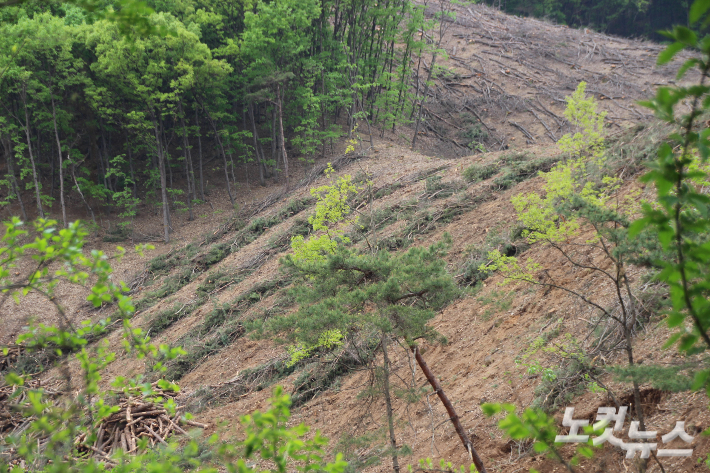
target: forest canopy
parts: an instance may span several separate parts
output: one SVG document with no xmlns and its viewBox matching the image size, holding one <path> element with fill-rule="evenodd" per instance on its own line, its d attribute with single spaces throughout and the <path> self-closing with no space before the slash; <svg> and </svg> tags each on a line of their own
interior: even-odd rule
<svg viewBox="0 0 710 473">
<path fill-rule="evenodd" d="M 644 37 L 656 40 L 666 39 L 658 32 L 669 29 L 674 25 L 687 25 L 690 6 L 690 0 L 484 0 L 486 4 L 501 8 L 505 12 L 517 15 L 545 18 L 560 24 L 564 24 L 574 27 L 589 27 L 608 34 L 630 37 Z"/>
<path fill-rule="evenodd" d="M 102 4 L 104 14 L 96 14 L 82 2 L 56 3 L 34 1 L 5 5 L 0 10 L 0 139 L 2 146 L 0 206 L 13 204 L 25 217 L 44 216 L 48 206 L 59 204 L 66 225 L 65 198 L 85 209 L 86 218 L 95 218 L 96 207 L 116 213 L 124 225 L 129 225 L 140 201 L 151 202 L 154 211 L 162 213 L 165 241 L 170 240 L 171 212 L 186 211 L 192 219 L 194 204 L 205 201 L 205 172 L 213 160 L 223 177 L 223 184 L 234 206 L 234 188 L 240 168 L 257 170 L 261 184 L 269 177 L 289 183 L 289 160 L 297 159 L 310 163 L 339 137 L 351 132 L 358 118 L 389 128 L 413 120 L 418 97 L 424 92 L 422 57 L 436 48 L 424 33 L 433 28 L 442 12 L 424 15 L 424 8 L 405 0 L 375 1 L 305 0 L 153 1 L 146 4 L 121 2 Z M 147 21 L 149 34 L 126 34 L 125 18 L 135 14 Z"/>
</svg>

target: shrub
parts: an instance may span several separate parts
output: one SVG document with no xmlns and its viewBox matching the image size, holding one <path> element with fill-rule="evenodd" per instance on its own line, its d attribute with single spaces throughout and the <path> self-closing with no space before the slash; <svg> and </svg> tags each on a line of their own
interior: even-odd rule
<svg viewBox="0 0 710 473">
<path fill-rule="evenodd" d="M 475 164 L 470 166 L 464 170 L 463 175 L 464 180 L 470 183 L 475 183 L 489 178 L 496 174 L 499 170 L 497 166 L 489 165 L 485 165 Z"/>
</svg>

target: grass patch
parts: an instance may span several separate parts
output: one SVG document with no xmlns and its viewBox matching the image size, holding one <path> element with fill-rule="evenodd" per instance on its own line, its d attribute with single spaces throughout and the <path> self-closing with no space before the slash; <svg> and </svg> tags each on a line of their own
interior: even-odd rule
<svg viewBox="0 0 710 473">
<path fill-rule="evenodd" d="M 388 196 L 392 194 L 396 191 L 404 186 L 401 182 L 396 182 L 391 184 L 386 185 L 378 189 L 374 192 L 373 199 L 379 199 Z"/>
<path fill-rule="evenodd" d="M 437 229 L 440 225 L 450 223 L 457 217 L 477 207 L 492 198 L 492 194 L 488 193 L 484 193 L 474 196 L 470 196 L 466 194 L 462 194 L 456 201 L 447 203 L 440 209 L 433 211 L 429 209 L 424 209 L 418 212 L 411 218 L 409 222 L 398 234 L 395 239 L 390 238 L 389 245 L 393 242 L 401 243 L 400 249 L 406 247 L 415 241 L 416 236 L 427 234 Z"/>
<path fill-rule="evenodd" d="M 486 310 L 482 313 L 482 319 L 485 321 L 489 320 L 493 314 L 497 314 L 508 310 L 512 305 L 514 295 L 514 291 L 507 292 L 503 291 L 492 291 L 487 295 L 479 297 L 478 300 L 483 306 L 486 306 Z"/>
<path fill-rule="evenodd" d="M 468 124 L 465 128 L 459 131 L 457 135 L 466 145 L 470 149 L 477 149 L 488 137 L 488 133 L 484 130 L 480 124 Z"/>
<path fill-rule="evenodd" d="M 475 164 L 465 169 L 462 174 L 465 181 L 472 184 L 478 182 L 485 180 L 491 177 L 496 174 L 499 170 L 498 166 L 490 164 L 487 165 Z"/>
<path fill-rule="evenodd" d="M 113 242 L 111 243 L 126 241 L 129 237 L 129 232 L 127 227 L 117 225 L 107 231 L 107 233 L 103 236 L 102 240 L 105 242 Z"/>
<path fill-rule="evenodd" d="M 562 158 L 558 156 L 550 157 L 537 157 L 528 153 L 515 153 L 503 156 L 501 160 L 504 164 L 498 177 L 493 180 L 493 184 L 500 190 L 504 190 L 514 186 L 516 184 L 536 176 L 541 172 L 548 172 Z"/>
<path fill-rule="evenodd" d="M 290 245 L 292 239 L 296 236 L 302 236 L 306 237 L 311 232 L 311 224 L 305 219 L 297 218 L 291 228 L 286 231 L 280 233 L 269 239 L 266 245 L 270 248 L 280 250 L 282 251 L 287 249 Z"/>
<path fill-rule="evenodd" d="M 605 147 L 606 164 L 610 169 L 606 172 L 612 175 L 621 170 L 626 168 L 625 175 L 630 176 L 646 170 L 645 163 L 656 158 L 659 146 L 666 141 L 669 135 L 675 130 L 667 124 L 662 122 L 655 122 L 651 124 L 638 124 L 632 128 L 606 140 Z"/>
<path fill-rule="evenodd" d="M 229 272 L 223 269 L 221 269 L 207 275 L 202 283 L 197 287 L 196 292 L 200 298 L 208 297 L 214 292 L 223 288 L 229 285 L 238 283 L 244 280 L 244 274 L 241 272 Z"/>
<path fill-rule="evenodd" d="M 426 193 L 428 199 L 439 198 L 446 198 L 461 190 L 465 187 L 461 181 L 443 182 L 441 176 L 432 176 L 426 179 Z"/>
<path fill-rule="evenodd" d="M 149 324 L 149 334 L 154 335 L 163 331 L 179 320 L 191 314 L 195 309 L 201 305 L 203 301 L 199 300 L 192 303 L 186 304 L 182 304 L 176 303 L 170 308 L 160 312 L 152 318 Z"/>
<path fill-rule="evenodd" d="M 242 370 L 237 378 L 227 384 L 215 388 L 206 386 L 198 390 L 188 401 L 187 408 L 190 412 L 198 413 L 208 407 L 212 408 L 235 400 L 247 393 L 260 391 L 265 389 L 296 371 L 300 366 L 300 364 L 289 366 L 286 358 L 273 360 L 251 369 Z"/>
<path fill-rule="evenodd" d="M 211 267 L 219 263 L 232 253 L 255 240 L 272 227 L 280 223 L 284 220 L 304 210 L 314 202 L 313 198 L 292 200 L 272 216 L 253 219 L 248 225 L 238 224 L 232 221 L 232 227 L 241 226 L 232 242 L 221 242 L 210 245 L 205 252 L 199 253 L 199 248 L 209 241 L 215 241 L 208 238 L 200 245 L 193 243 L 173 252 L 167 256 L 159 256 L 149 261 L 147 270 L 154 274 L 154 279 L 163 274 L 167 275 L 176 268 L 180 268 L 177 274 L 165 277 L 160 288 L 146 292 L 142 298 L 136 302 L 136 308 L 140 310 L 146 310 L 162 299 L 173 294 Z M 221 274 L 217 277 L 209 279 L 198 288 L 198 293 L 208 293 L 222 285 L 239 280 L 238 276 Z M 299 220 L 292 229 L 293 234 L 302 234 L 306 230 L 307 222 Z M 222 235 L 226 233 L 222 228 Z M 290 238 L 286 237 L 290 243 Z"/>
<path fill-rule="evenodd" d="M 397 203 L 390 206 L 378 208 L 370 212 L 364 211 L 360 218 L 358 227 L 349 236 L 354 243 L 362 240 L 368 234 L 374 231 L 378 231 L 398 221 L 410 219 L 415 214 L 418 204 L 416 200 L 408 200 L 408 201 Z"/>
<path fill-rule="evenodd" d="M 600 376 L 601 370 L 593 367 L 574 359 L 569 359 L 568 362 L 563 364 L 557 368 L 552 370 L 551 374 L 542 376 L 542 381 L 536 388 L 534 392 L 535 397 L 530 407 L 539 408 L 548 413 L 552 413 L 561 407 L 566 406 L 578 395 L 584 392 L 589 387 L 588 376 Z"/>
<path fill-rule="evenodd" d="M 364 358 L 360 357 L 357 350 L 338 349 L 335 353 L 328 354 L 326 360 L 330 358 L 330 362 L 324 362 L 324 356 L 317 353 L 312 356 L 317 359 L 308 363 L 295 382 L 295 388 L 292 394 L 292 405 L 296 407 L 304 404 L 318 395 L 337 384 L 341 377 L 347 374 L 354 368 L 363 365 L 372 358 L 376 344 L 372 344 L 365 352 Z"/>
<path fill-rule="evenodd" d="M 479 244 L 469 245 L 466 249 L 466 254 L 465 259 L 458 269 L 459 277 L 459 285 L 467 287 L 487 279 L 488 275 L 487 271 L 481 271 L 481 266 L 489 262 L 488 253 L 494 250 L 498 250 L 503 254 L 507 256 L 518 256 L 530 246 L 521 235 L 523 229 L 519 226 L 514 227 L 506 230 L 501 230 L 500 227 L 496 227 L 489 231 L 483 241 Z"/>
<path fill-rule="evenodd" d="M 159 288 L 155 290 L 145 292 L 143 297 L 135 303 L 136 310 L 144 310 L 156 304 L 159 300 L 175 293 L 194 279 L 200 274 L 191 267 L 182 267 L 176 275 L 167 277 Z"/>
</svg>

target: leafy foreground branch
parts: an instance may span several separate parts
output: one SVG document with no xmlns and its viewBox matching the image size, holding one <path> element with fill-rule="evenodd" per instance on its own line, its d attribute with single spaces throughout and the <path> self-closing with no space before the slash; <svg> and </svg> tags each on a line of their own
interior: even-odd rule
<svg viewBox="0 0 710 473">
<path fill-rule="evenodd" d="M 117 357 L 106 340 L 98 341 L 112 322 L 110 318 L 93 323 L 73 320 L 54 291 L 59 285 L 76 284 L 86 287 L 88 300 L 95 305 L 116 304 L 118 317 L 123 326 L 123 345 L 126 355 L 145 359 L 158 370 L 165 371 L 164 364 L 184 353 L 183 349 L 151 344 L 149 336 L 130 322 L 135 309 L 125 284 L 112 282 L 110 257 L 96 250 L 86 257 L 82 249 L 87 230 L 75 222 L 60 230 L 56 221 L 38 220 L 29 231 L 18 218 L 6 223 L 0 247 L 0 289 L 3 304 L 11 297 L 20 303 L 30 293 L 42 295 L 56 308 L 59 325 L 38 324 L 19 337 L 16 347 L 4 349 L 5 386 L 0 386 L 0 395 L 11 420 L 0 445 L 0 473 L 27 471 L 60 473 L 67 472 L 92 473 L 110 468 L 114 472 L 158 471 L 172 473 L 185 471 L 218 472 L 217 466 L 229 472 L 256 473 L 255 461 L 259 460 L 259 470 L 283 473 L 287 471 L 342 473 L 347 465 L 338 453 L 332 463 L 325 460 L 326 439 L 317 433 L 313 436 L 304 424 L 289 428 L 291 400 L 279 386 L 275 388 L 270 410 L 241 417 L 245 438 L 236 442 L 224 442 L 216 435 L 209 438 L 210 462 L 206 462 L 201 452 L 203 447 L 186 428 L 206 426 L 195 421 L 177 405 L 174 398 L 179 386 L 162 380 L 150 384 L 140 377 L 114 379 L 110 390 L 102 389 L 102 373 Z M 391 327 L 425 334 L 422 324 L 433 314 L 432 309 L 445 302 L 453 289 L 450 278 L 443 275 L 444 266 L 437 248 L 427 250 L 411 250 L 401 259 L 389 261 L 386 255 L 375 255 L 375 261 L 353 260 L 340 262 L 348 267 L 348 278 L 366 276 L 375 281 L 384 275 L 373 265 L 379 258 L 388 272 L 406 282 L 404 288 L 397 293 L 392 281 L 376 289 L 382 293 L 392 319 L 415 317 L 407 323 L 397 323 Z M 16 369 L 18 354 L 30 354 L 39 350 L 51 350 L 57 355 L 55 365 L 62 378 L 49 386 Z M 422 287 L 410 286 L 408 273 L 416 267 L 423 274 L 434 274 Z M 392 335 L 383 325 L 379 330 L 385 361 Z M 302 263 L 314 269 L 325 260 L 316 258 Z M 480 461 L 468 440 L 468 451 L 473 453 L 475 461 Z M 343 326 L 340 333 L 351 336 L 349 329 Z M 32 261 L 32 268 L 22 273 L 28 261 Z M 126 250 L 120 249 L 115 257 L 120 257 Z M 392 417 L 391 405 L 388 400 L 390 421 Z M 185 436 L 179 442 L 176 434 Z"/>
<path fill-rule="evenodd" d="M 690 24 L 694 29 L 679 27 L 664 34 L 673 41 L 658 57 L 658 64 L 666 64 L 684 49 L 696 52 L 696 56 L 685 61 L 678 73 L 678 81 L 691 69 L 696 68 L 700 77 L 697 84 L 686 86 L 660 87 L 652 100 L 642 103 L 675 130 L 658 149 L 658 158 L 642 181 L 655 185 L 657 196 L 656 202 L 638 205 L 633 194 L 626 205 L 615 195 L 619 186 L 610 175 L 595 184 L 589 177 L 581 184 L 574 178 L 593 166 L 604 167 L 601 135 L 593 133 L 595 120 L 583 120 L 580 134 L 561 141 L 563 145 L 586 154 L 586 158 L 566 163 L 547 175 L 546 196 L 532 195 L 515 197 L 514 203 L 528 230 L 530 243 L 543 242 L 563 254 L 571 265 L 596 272 L 613 283 L 621 312 L 612 311 L 569 288 L 557 285 L 546 275 L 535 277 L 541 266 L 531 260 L 522 264 L 516 259 L 491 253 L 492 262 L 488 267 L 502 270 L 506 277 L 565 290 L 598 310 L 604 316 L 617 322 L 623 329 L 629 366 L 624 372 L 631 377 L 639 426 L 645 425 L 639 397 L 639 383 L 649 371 L 635 369 L 631 339 L 638 317 L 627 269 L 630 264 L 642 264 L 661 269 L 654 278 L 669 288 L 672 305 L 666 318 L 669 327 L 678 330 L 666 343 L 666 348 L 678 344 L 678 350 L 688 356 L 710 350 L 710 199 L 706 190 L 710 182 L 710 129 L 701 119 L 710 109 L 710 87 L 707 83 L 710 72 L 710 34 L 700 37 L 696 31 L 705 32 L 710 24 L 710 0 L 695 0 L 690 9 Z M 488 415 L 509 412 L 499 425 L 514 439 L 533 439 L 536 452 L 549 452 L 571 472 L 578 457 L 568 461 L 561 456 L 554 442 L 554 424 L 543 411 L 528 409 L 518 416 L 512 405 L 483 405 Z M 564 249 L 580 229 L 580 223 L 592 228 L 593 238 L 585 244 L 601 253 L 610 263 L 605 268 L 572 258 L 573 253 Z M 704 388 L 710 396 L 710 369 L 705 365 L 696 369 L 692 390 Z M 666 471 L 653 451 L 656 445 L 648 448 L 661 470 Z M 594 453 L 585 445 L 578 451 L 586 457 Z M 635 465 L 642 473 L 648 466 L 643 459 Z M 684 103 L 690 103 L 689 113 L 679 113 Z M 569 102 L 584 101 L 579 94 Z M 592 126 L 585 130 L 584 121 Z M 710 466 L 710 455 L 704 462 Z"/>
<path fill-rule="evenodd" d="M 206 427 L 180 412 L 173 398 L 179 387 L 163 380 L 150 385 L 139 378 L 113 380 L 113 390 L 101 390 L 102 370 L 117 358 L 104 342 L 90 344 L 88 337 L 100 334 L 110 319 L 95 324 L 73 321 L 53 290 L 60 284 L 77 284 L 88 287 L 88 299 L 96 306 L 106 303 L 115 303 L 123 323 L 124 350 L 140 358 L 170 360 L 181 354 L 181 350 L 151 344 L 148 336 L 130 324 L 130 318 L 135 311 L 125 285 L 112 283 L 109 257 L 96 250 L 86 257 L 82 249 L 86 232 L 78 221 L 59 231 L 55 221 L 38 220 L 29 231 L 18 218 L 4 223 L 5 232 L 0 242 L 0 290 L 3 304 L 9 296 L 19 302 L 30 293 L 44 295 L 57 311 L 59 325 L 37 325 L 17 339 L 25 352 L 50 348 L 60 355 L 74 353 L 73 357 L 59 357 L 56 366 L 63 379 L 49 387 L 16 370 L 11 359 L 2 389 L 3 406 L 9 407 L 12 430 L 5 433 L 0 448 L 0 472 L 40 471 L 51 472 L 97 472 L 110 467 L 114 472 L 155 471 L 179 473 L 188 468 L 209 472 L 218 471 L 199 458 L 199 443 L 188 438 L 181 446 L 170 434 L 185 434 L 188 427 Z M 241 442 L 219 444 L 218 437 L 209 440 L 226 471 L 244 473 L 256 471 L 246 460 L 259 458 L 270 463 L 270 470 L 282 473 L 288 469 L 305 472 L 312 470 L 341 473 L 347 464 L 337 455 L 333 463 L 325 462 L 323 448 L 328 442 L 317 433 L 312 439 L 305 439 L 309 429 L 304 424 L 288 429 L 290 398 L 276 387 L 269 411 L 242 417 L 246 439 Z M 73 373 L 69 365 L 78 361 L 79 373 Z M 29 260 L 34 266 L 27 272 L 21 272 Z M 118 257 L 125 252 L 119 248 Z"/>
</svg>

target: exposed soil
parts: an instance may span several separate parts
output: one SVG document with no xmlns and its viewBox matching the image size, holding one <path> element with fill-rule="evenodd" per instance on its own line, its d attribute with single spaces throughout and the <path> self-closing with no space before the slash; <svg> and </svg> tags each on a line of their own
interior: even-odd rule
<svg viewBox="0 0 710 473">
<path fill-rule="evenodd" d="M 472 245 L 479 245 L 493 234 L 509 232 L 516 223 L 510 196 L 539 189 L 542 180 L 535 176 L 504 190 L 495 186 L 495 176 L 467 186 L 460 177 L 471 164 L 498 166 L 502 158 L 521 147 L 533 158 L 560 158 L 553 142 L 570 129 L 563 116 L 564 98 L 584 79 L 608 113 L 611 135 L 649 117 L 633 102 L 649 95 L 656 85 L 672 82 L 675 67 L 653 68 L 660 45 L 617 38 L 552 25 L 537 20 L 509 17 L 485 6 L 459 7 L 457 21 L 449 28 L 446 45 L 452 77 L 438 81 L 432 92 L 428 130 L 421 138 L 421 153 L 402 146 L 412 130 L 376 131 L 369 155 L 341 167 L 337 172 L 368 177 L 379 190 L 389 185 L 393 192 L 357 209 L 363 216 L 409 201 L 415 210 L 439 216 L 457 206 L 463 206 L 449 218 L 426 223 L 406 235 L 401 232 L 416 217 L 394 218 L 377 231 L 375 238 L 400 237 L 408 244 L 427 246 L 449 232 L 454 242 L 447 259 L 452 275 L 460 276 Z M 536 337 L 586 336 L 594 312 L 566 292 L 523 284 L 500 286 L 501 276 L 493 276 L 439 313 L 430 324 L 449 341 L 445 344 L 422 343 L 421 352 L 451 399 L 489 471 L 514 472 L 534 468 L 544 472 L 564 471 L 561 465 L 531 452 L 529 444 L 512 442 L 495 426 L 499 418 L 486 418 L 479 407 L 482 402 L 510 402 L 522 407 L 532 405 L 543 379 L 518 362 Z M 148 328 L 161 311 L 194 303 L 200 298 L 198 288 L 220 272 L 241 277 L 211 291 L 195 310 L 152 335 L 154 342 L 176 344 L 197 334 L 216 306 L 247 307 L 226 318 L 225 323 L 283 307 L 276 291 L 254 292 L 257 285 L 277 279 L 284 249 L 272 243 L 310 210 L 285 217 L 207 269 L 195 261 L 161 274 L 146 272 L 146 261 L 157 256 L 175 254 L 194 241 L 203 253 L 212 245 L 234 243 L 240 230 L 231 229 L 220 235 L 220 229 L 231 223 L 232 208 L 216 183 L 208 203 L 196 210 L 197 220 L 188 223 L 185 215 L 175 215 L 172 244 L 154 243 L 156 248 L 143 259 L 131 252 L 115 265 L 115 278 L 133 282 L 137 275 L 148 275 L 133 293 L 136 301 L 184 267 L 191 268 L 196 277 L 136 315 L 134 325 Z M 235 330 L 226 344 L 205 353 L 179 381 L 182 391 L 179 401 L 199 407 L 199 421 L 211 424 L 206 434 L 219 431 L 228 436 L 239 436 L 238 416 L 266 407 L 271 387 L 207 402 L 199 394 L 228 387 L 244 373 L 283 358 L 286 349 L 270 340 L 254 340 Z M 295 409 L 293 423 L 305 422 L 348 450 L 352 459 L 365 460 L 384 446 L 384 400 L 360 395 L 372 381 L 368 371 L 354 369 L 326 390 Z M 410 446 L 414 453 L 403 462 L 416 464 L 420 458 L 445 459 L 459 466 L 469 459 L 437 398 L 428 390 L 416 404 L 396 400 L 397 444 Z M 682 472 L 705 468 L 696 463 L 710 452 L 710 439 L 697 434 L 710 426 L 708 399 L 702 392 L 665 393 L 643 385 L 643 405 L 648 429 L 665 435 L 679 421 L 686 421 L 686 431 L 695 437 L 692 458 L 662 458 L 666 472 Z M 606 305 L 612 305 L 608 283 L 599 276 L 570 266 L 559 252 L 535 246 L 520 253 L 553 268 L 550 277 Z M 279 187 L 241 187 L 237 192 L 242 216 L 271 218 L 292 201 L 309 197 L 308 188 L 325 182 L 323 177 L 284 196 Z M 635 349 L 638 360 L 669 365 L 684 361 L 677 351 L 660 349 L 670 334 L 663 321 L 653 317 L 638 334 Z M 10 343 L 31 317 L 50 324 L 57 319 L 38 299 L 28 298 L 18 307 L 2 306 L 4 327 L 0 332 L 0 344 Z M 633 460 L 624 460 L 623 451 L 608 445 L 591 460 L 582 460 L 578 471 L 611 472 L 634 471 Z M 105 317 L 113 308 L 90 309 L 83 288 L 62 288 L 57 293 L 74 320 Z M 471 108 L 480 114 L 482 129 L 487 130 L 486 148 L 494 152 L 473 155 L 457 134 Z M 394 344 L 391 355 L 396 382 L 428 386 L 420 370 L 413 367 L 409 352 Z M 149 373 L 144 363 L 123 354 L 118 330 L 107 337 L 120 356 L 107 369 L 106 378 Z M 576 406 L 575 417 L 593 419 L 598 407 L 614 405 L 606 393 L 583 390 L 566 405 Z M 427 190 L 426 174 L 441 176 L 441 181 L 465 189 L 440 199 Z M 160 235 L 160 219 L 145 210 L 135 224 L 142 235 Z M 600 378 L 624 405 L 632 404 L 631 388 L 606 376 Z M 293 392 L 302 369 L 275 381 Z M 86 247 L 110 252 L 115 245 L 94 236 Z M 389 458 L 365 469 L 383 473 L 391 469 Z M 629 175 L 622 193 L 644 189 Z M 641 285 L 644 270 L 632 267 L 632 284 Z M 620 358 L 597 360 L 599 367 L 624 361 Z M 352 440 L 365 435 L 373 436 L 365 445 L 356 445 Z M 197 338 L 196 346 L 211 340 L 212 332 Z M 86 218 L 81 207 L 75 206 L 72 217 Z M 555 416 L 560 424 L 564 408 L 556 409 Z M 572 457 L 572 446 L 561 450 L 567 458 Z M 204 235 L 215 235 L 215 241 L 205 244 Z M 661 471 L 652 461 L 648 471 Z M 305 171 L 296 168 L 293 181 Z M 685 448 L 679 440 L 670 448 Z"/>
</svg>

